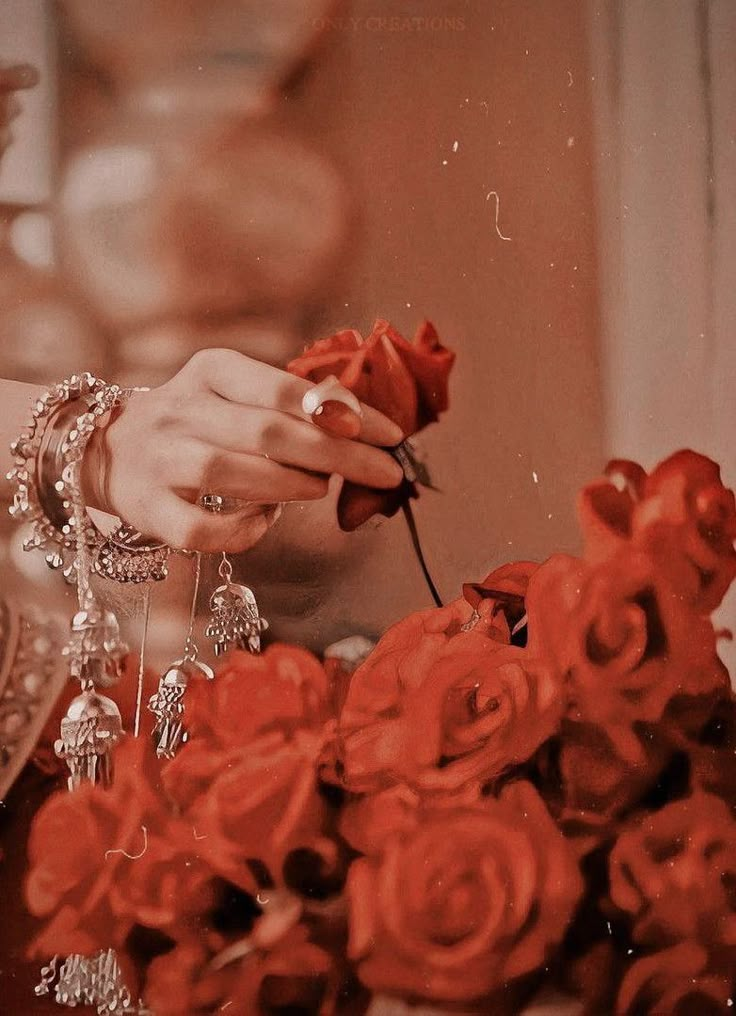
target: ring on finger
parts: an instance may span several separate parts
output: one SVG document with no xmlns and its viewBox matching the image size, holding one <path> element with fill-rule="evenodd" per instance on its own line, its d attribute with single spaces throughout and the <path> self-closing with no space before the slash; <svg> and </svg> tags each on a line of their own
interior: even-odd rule
<svg viewBox="0 0 736 1016">
<path fill-rule="evenodd" d="M 199 499 L 199 506 L 205 510 L 213 514 L 228 514 L 240 511 L 249 504 L 234 498 L 228 498 L 215 493 L 208 493 L 203 495 Z"/>
</svg>

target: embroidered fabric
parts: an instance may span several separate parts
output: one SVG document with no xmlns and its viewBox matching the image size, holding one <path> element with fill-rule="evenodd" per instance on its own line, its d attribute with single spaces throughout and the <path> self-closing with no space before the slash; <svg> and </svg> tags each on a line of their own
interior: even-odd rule
<svg viewBox="0 0 736 1016">
<path fill-rule="evenodd" d="M 67 679 L 67 674 L 61 658 L 62 637 L 55 625 L 39 611 L 19 610 L 10 602 L 0 600 L 0 802 L 4 798 L 33 751 L 43 728 Z"/>
</svg>

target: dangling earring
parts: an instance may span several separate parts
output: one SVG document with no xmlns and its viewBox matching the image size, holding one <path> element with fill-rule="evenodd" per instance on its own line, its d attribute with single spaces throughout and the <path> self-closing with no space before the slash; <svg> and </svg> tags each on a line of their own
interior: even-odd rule
<svg viewBox="0 0 736 1016">
<path fill-rule="evenodd" d="M 113 613 L 99 605 L 91 587 L 92 562 L 88 538 L 89 525 L 81 490 L 80 469 L 85 447 L 99 416 L 117 404 L 119 394 L 116 389 L 106 389 L 98 396 L 95 408 L 79 417 L 64 446 L 66 462 L 61 478 L 66 507 L 71 509 L 70 525 L 74 534 L 75 556 L 73 570 L 76 580 L 79 609 L 71 621 L 71 638 L 63 652 L 70 660 L 70 675 L 80 682 L 81 692 L 70 704 L 61 724 L 60 737 L 54 745 L 57 756 L 66 761 L 69 770 L 68 787 L 73 791 L 85 782 L 98 783 L 109 788 L 113 779 L 113 751 L 123 734 L 121 715 L 114 701 L 96 690 L 114 685 L 121 675 L 122 661 L 128 649 L 121 639 L 117 619 Z"/>
<path fill-rule="evenodd" d="M 210 599 L 211 619 L 205 631 L 205 635 L 214 640 L 214 652 L 218 657 L 234 646 L 242 650 L 248 649 L 252 653 L 259 653 L 261 648 L 261 635 L 268 627 L 268 622 L 260 616 L 253 591 L 247 585 L 232 582 L 233 568 L 227 556 L 224 552 L 217 572 L 223 581 L 214 591 Z"/>
<path fill-rule="evenodd" d="M 150 698 L 148 707 L 157 719 L 153 733 L 157 757 L 171 759 L 186 740 L 187 735 L 184 725 L 184 696 L 190 679 L 195 676 L 203 676 L 209 680 L 214 679 L 214 672 L 210 667 L 198 659 L 198 649 L 194 640 L 194 630 L 201 573 L 201 554 L 196 551 L 194 587 L 187 635 L 182 658 L 175 661 L 165 670 L 160 679 L 156 693 Z"/>
</svg>

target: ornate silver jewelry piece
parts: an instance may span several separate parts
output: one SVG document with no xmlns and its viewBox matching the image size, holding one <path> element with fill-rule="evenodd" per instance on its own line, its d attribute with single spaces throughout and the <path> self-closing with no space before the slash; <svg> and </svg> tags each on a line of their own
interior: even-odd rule
<svg viewBox="0 0 736 1016">
<path fill-rule="evenodd" d="M 162 581 L 168 576 L 168 563 L 171 551 L 167 545 L 159 541 L 152 541 L 140 534 L 132 527 L 122 523 L 104 538 L 97 551 L 95 559 L 95 571 L 104 578 L 123 583 L 142 583 L 152 581 Z"/>
<path fill-rule="evenodd" d="M 218 657 L 233 647 L 259 654 L 261 647 L 261 635 L 268 627 L 268 622 L 260 616 L 254 593 L 249 587 L 232 581 L 232 565 L 224 552 L 218 571 L 224 582 L 213 591 L 210 601 L 211 619 L 205 631 L 205 636 L 214 640 L 214 652 Z"/>
<path fill-rule="evenodd" d="M 9 513 L 18 520 L 31 523 L 32 529 L 24 544 L 24 550 L 45 549 L 47 562 L 51 568 L 62 568 L 68 580 L 74 582 L 71 559 L 76 549 L 76 537 L 71 518 L 71 508 L 64 473 L 71 461 L 80 461 L 91 434 L 108 412 L 124 403 L 136 389 L 122 389 L 115 385 L 110 385 L 88 373 L 81 373 L 53 386 L 33 404 L 30 423 L 11 446 L 15 464 L 6 477 L 17 487 Z M 118 582 L 136 582 L 159 581 L 166 577 L 170 549 L 159 541 L 148 541 L 124 522 L 107 537 L 100 532 L 85 510 L 81 519 L 94 570 L 103 577 Z M 73 414 L 75 402 L 87 411 L 80 416 Z M 44 444 L 50 431 L 52 443 Z"/>
<path fill-rule="evenodd" d="M 94 401 L 88 412 L 81 415 L 67 435 L 62 451 L 64 465 L 61 479 L 57 487 L 71 513 L 69 527 L 74 539 L 75 557 L 70 572 L 76 582 L 79 608 L 71 623 L 71 637 L 63 653 L 69 660 L 70 675 L 81 682 L 81 694 L 72 701 L 61 723 L 61 735 L 55 744 L 56 755 L 66 761 L 69 770 L 68 787 L 74 791 L 86 781 L 110 786 L 113 775 L 112 752 L 123 733 L 120 713 L 114 702 L 96 690 L 96 686 L 109 687 L 120 677 L 122 659 L 128 651 L 121 639 L 116 615 L 98 605 L 90 583 L 95 531 L 87 514 L 82 498 L 80 474 L 82 460 L 88 441 L 101 418 L 119 403 L 123 396 L 117 385 L 95 389 Z"/>
<path fill-rule="evenodd" d="M 183 657 L 170 665 L 161 676 L 157 690 L 149 701 L 148 707 L 156 719 L 153 735 L 157 757 L 171 759 L 187 738 L 184 722 L 184 696 L 191 677 L 202 676 L 209 680 L 214 679 L 214 671 L 198 659 L 198 651 L 194 638 L 194 628 L 201 573 L 201 555 L 196 553 L 195 578 L 188 630 Z"/>
<path fill-rule="evenodd" d="M 54 745 L 56 755 L 67 763 L 70 773 L 67 781 L 69 790 L 74 791 L 86 782 L 97 784 L 109 789 L 113 780 L 113 751 L 123 734 L 121 715 L 114 701 L 88 688 L 72 700 L 61 723 L 61 735 Z"/>
<path fill-rule="evenodd" d="M 43 490 L 39 482 L 39 470 L 42 444 L 46 430 L 55 414 L 68 403 L 79 401 L 87 405 L 108 388 L 105 382 L 86 372 L 69 378 L 53 386 L 33 404 L 30 421 L 10 447 L 15 463 L 6 478 L 15 484 L 15 493 L 9 512 L 17 520 L 31 523 L 31 532 L 24 543 L 24 550 L 42 549 L 47 551 L 46 560 L 50 567 L 60 568 L 66 565 L 69 557 L 76 550 L 76 537 L 70 522 L 69 506 L 62 503 L 58 506 L 66 520 L 57 519 L 60 527 L 48 516 L 45 504 L 51 495 L 62 495 L 58 487 L 62 477 L 56 476 L 53 482 L 57 485 L 54 491 Z M 99 535 L 90 520 L 86 537 L 95 544 Z M 71 430 L 67 436 L 77 435 L 76 421 L 73 421 Z M 99 410 L 100 416 L 108 408 Z"/>
<path fill-rule="evenodd" d="M 121 639 L 118 621 L 113 612 L 95 605 L 76 612 L 71 623 L 71 639 L 61 653 L 69 659 L 69 674 L 85 687 L 91 685 L 107 688 L 116 684 L 121 675 L 122 663 L 129 649 Z"/>
<path fill-rule="evenodd" d="M 55 956 L 41 971 L 41 981 L 35 988 L 35 993 L 38 997 L 50 994 L 55 981 L 54 995 L 56 1003 L 69 1007 L 81 1005 L 96 1006 L 98 1016 L 153 1016 L 142 1002 L 133 1003 L 131 994 L 124 983 L 122 973 L 114 950 L 108 949 L 99 952 L 90 958 L 76 953 L 69 956 L 58 966 L 59 957 Z"/>
</svg>

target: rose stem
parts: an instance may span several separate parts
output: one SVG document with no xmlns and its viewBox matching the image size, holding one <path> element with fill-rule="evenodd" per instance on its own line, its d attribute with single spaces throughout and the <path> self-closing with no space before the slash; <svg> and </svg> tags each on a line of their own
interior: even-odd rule
<svg viewBox="0 0 736 1016">
<path fill-rule="evenodd" d="M 422 570 L 427 585 L 433 599 L 437 607 L 442 607 L 443 605 L 441 598 L 433 581 L 424 556 L 419 537 L 414 516 L 408 497 L 402 504 L 402 510 L 407 523 L 415 554 Z"/>
</svg>

